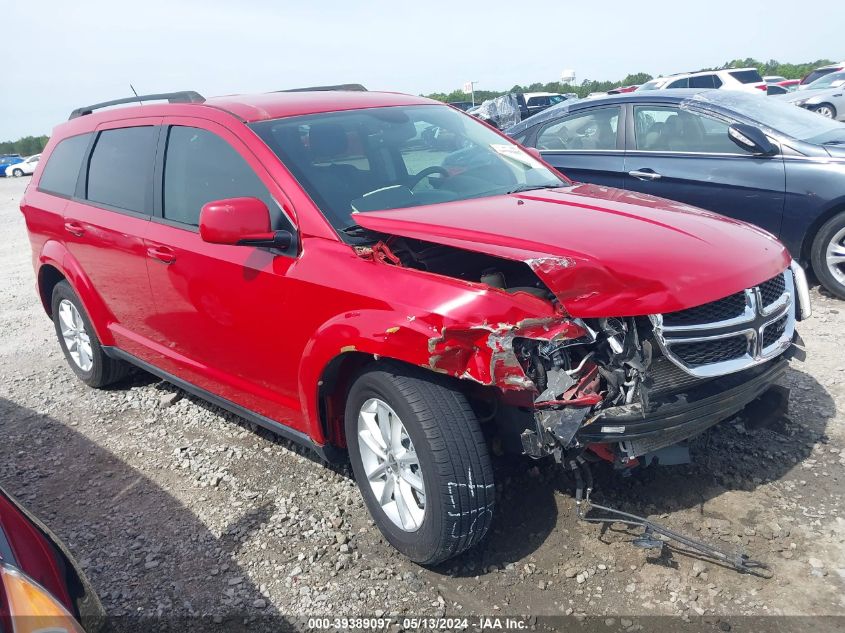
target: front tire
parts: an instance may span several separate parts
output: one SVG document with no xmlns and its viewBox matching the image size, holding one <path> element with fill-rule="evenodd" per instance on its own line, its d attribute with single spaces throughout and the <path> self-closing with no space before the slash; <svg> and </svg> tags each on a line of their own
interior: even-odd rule
<svg viewBox="0 0 845 633">
<path fill-rule="evenodd" d="M 827 103 L 823 103 L 814 108 L 815 112 L 827 118 L 832 119 L 836 119 L 837 113 L 835 107 L 832 105 Z"/>
<path fill-rule="evenodd" d="M 345 414 L 345 431 L 353 471 L 370 514 L 388 542 L 411 560 L 426 565 L 432 565 L 456 556 L 480 542 L 485 536 L 491 523 L 495 501 L 492 464 L 480 426 L 465 396 L 442 377 L 390 362 L 371 366 L 358 375 L 349 392 Z"/>
<path fill-rule="evenodd" d="M 811 253 L 811 257 L 814 273 L 824 287 L 837 297 L 845 300 L 845 211 L 827 221 L 819 230 L 813 242 Z"/>
<path fill-rule="evenodd" d="M 60 281 L 53 289 L 51 305 L 54 324 L 61 348 L 69 365 L 76 375 L 86 384 L 95 388 L 100 388 L 113 383 L 126 376 L 130 367 L 124 362 L 111 358 L 105 354 L 80 299 L 66 281 Z"/>
<path fill-rule="evenodd" d="M 13 173 L 12 171 L 14 177 L 22 177 L 23 175 L 23 171 L 20 169 L 13 169 Z"/>
</svg>

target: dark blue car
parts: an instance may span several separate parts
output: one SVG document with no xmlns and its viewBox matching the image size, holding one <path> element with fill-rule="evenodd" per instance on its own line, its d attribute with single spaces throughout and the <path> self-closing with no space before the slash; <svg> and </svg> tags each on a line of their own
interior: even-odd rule
<svg viewBox="0 0 845 633">
<path fill-rule="evenodd" d="M 836 296 L 845 299 L 845 124 L 826 119 L 817 114 L 759 95 L 723 90 L 665 90 L 632 93 L 561 103 L 506 130 L 508 134 L 526 146 L 539 149 L 544 159 L 574 180 L 609 186 L 676 200 L 758 225 L 781 239 L 797 261 L 812 268 L 819 281 Z M 743 255 L 737 252 L 738 266 Z"/>
</svg>

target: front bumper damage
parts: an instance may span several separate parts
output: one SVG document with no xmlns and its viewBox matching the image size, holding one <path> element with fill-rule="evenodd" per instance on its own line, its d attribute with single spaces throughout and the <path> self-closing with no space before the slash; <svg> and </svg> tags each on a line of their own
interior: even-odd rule
<svg viewBox="0 0 845 633">
<path fill-rule="evenodd" d="M 561 463 L 588 448 L 613 463 L 636 464 L 636 459 L 681 442 L 738 413 L 770 389 L 785 374 L 789 358 L 802 353 L 794 324 L 811 313 L 802 270 L 794 265 L 779 275 L 753 288 L 711 304 L 676 313 L 637 318 L 574 320 L 570 328 L 545 326 L 549 334 L 542 336 L 522 330 L 510 330 L 504 348 L 500 339 L 495 346 L 501 358 L 507 356 L 510 385 L 533 388 L 531 421 L 524 424 L 520 437 L 522 452 L 537 459 L 551 454 Z"/>
</svg>

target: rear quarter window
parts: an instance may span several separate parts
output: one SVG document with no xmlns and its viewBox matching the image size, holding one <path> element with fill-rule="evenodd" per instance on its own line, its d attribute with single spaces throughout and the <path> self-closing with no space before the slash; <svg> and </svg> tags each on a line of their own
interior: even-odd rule
<svg viewBox="0 0 845 633">
<path fill-rule="evenodd" d="M 64 139 L 57 144 L 44 167 L 38 186 L 39 191 L 70 197 L 74 196 L 78 177 L 84 155 L 87 149 L 93 134 L 89 133 Z"/>
<path fill-rule="evenodd" d="M 741 83 L 746 84 L 763 82 L 762 77 L 757 70 L 744 70 L 740 71 L 729 71 L 729 74 Z"/>
</svg>

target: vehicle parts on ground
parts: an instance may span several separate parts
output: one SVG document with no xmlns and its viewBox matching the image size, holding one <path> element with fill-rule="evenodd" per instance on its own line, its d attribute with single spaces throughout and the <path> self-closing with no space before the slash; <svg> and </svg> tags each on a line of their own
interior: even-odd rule
<svg viewBox="0 0 845 633">
<path fill-rule="evenodd" d="M 576 512 L 579 519 L 591 523 L 608 524 L 621 523 L 631 526 L 643 527 L 643 532 L 631 542 L 637 547 L 662 551 L 664 547 L 672 542 L 682 545 L 697 554 L 728 565 L 740 573 L 745 573 L 764 578 L 771 578 L 773 573 L 768 565 L 752 558 L 740 551 L 730 553 L 713 546 L 681 534 L 643 517 L 595 503 L 591 499 L 593 488 L 593 477 L 588 463 L 580 457 L 566 461 L 565 468 L 573 474 L 576 484 Z M 592 510 L 600 510 L 605 516 L 588 516 Z"/>
</svg>

